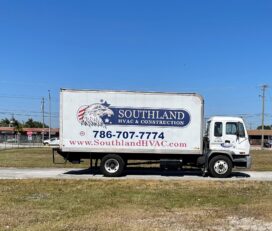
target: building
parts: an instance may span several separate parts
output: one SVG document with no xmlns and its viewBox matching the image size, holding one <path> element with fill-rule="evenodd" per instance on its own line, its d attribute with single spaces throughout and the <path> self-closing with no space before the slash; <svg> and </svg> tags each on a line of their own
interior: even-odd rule
<svg viewBox="0 0 272 231">
<path fill-rule="evenodd" d="M 261 145 L 262 130 L 249 130 L 248 133 L 250 141 L 251 144 L 254 145 Z M 268 140 L 272 140 L 272 130 L 264 130 L 263 132 L 264 136 L 264 140 L 266 141 Z"/>
<path fill-rule="evenodd" d="M 0 127 L 0 142 L 10 141 L 13 142 L 13 141 L 18 142 L 30 142 L 41 143 L 42 141 L 43 133 L 46 140 L 49 136 L 49 128 L 22 128 L 19 132 L 13 127 Z M 52 137 L 59 137 L 59 128 L 51 128 L 50 132 Z"/>
</svg>

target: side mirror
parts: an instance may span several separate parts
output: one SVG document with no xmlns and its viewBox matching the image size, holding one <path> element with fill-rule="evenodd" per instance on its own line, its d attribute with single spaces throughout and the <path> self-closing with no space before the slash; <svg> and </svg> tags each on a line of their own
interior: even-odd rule
<svg viewBox="0 0 272 231">
<path fill-rule="evenodd" d="M 240 137 L 240 134 L 239 129 L 236 133 L 237 141 Z"/>
<path fill-rule="evenodd" d="M 237 135 L 237 141 L 240 137 L 239 124 L 237 122 L 236 127 L 237 125 L 236 137 Z"/>
</svg>

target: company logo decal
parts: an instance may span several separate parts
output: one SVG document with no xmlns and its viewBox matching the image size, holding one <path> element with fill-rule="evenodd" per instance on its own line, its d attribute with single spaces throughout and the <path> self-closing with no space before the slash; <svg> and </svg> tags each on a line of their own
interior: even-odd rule
<svg viewBox="0 0 272 231">
<path fill-rule="evenodd" d="M 227 143 L 223 143 L 220 145 L 224 148 L 230 148 L 234 147 L 233 144 Z"/>
<path fill-rule="evenodd" d="M 185 110 L 177 109 L 167 109 L 145 108 L 128 108 L 114 107 L 109 104 L 102 99 L 100 103 L 96 103 L 89 105 L 84 105 L 79 108 L 77 114 L 77 118 L 79 122 L 82 126 L 86 126 L 107 127 L 107 125 L 115 125 L 138 126 L 145 126 L 168 127 L 183 127 L 187 126 L 190 122 L 190 114 Z"/>
<path fill-rule="evenodd" d="M 86 106 L 81 106 L 78 111 L 77 115 L 78 121 L 82 124 L 80 125 L 89 126 L 93 126 L 104 127 L 106 126 L 105 123 L 109 122 L 109 118 L 113 116 L 115 114 L 114 113 L 109 107 L 110 105 L 105 102 L 103 103 L 97 103 Z"/>
</svg>

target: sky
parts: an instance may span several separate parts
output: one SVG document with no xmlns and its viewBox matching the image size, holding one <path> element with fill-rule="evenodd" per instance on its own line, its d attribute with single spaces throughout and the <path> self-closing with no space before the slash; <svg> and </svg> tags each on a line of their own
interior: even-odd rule
<svg viewBox="0 0 272 231">
<path fill-rule="evenodd" d="M 17 120 L 25 121 L 30 117 L 41 122 L 41 98 L 45 97 L 46 121 L 48 125 L 48 89 L 52 96 L 52 127 L 59 127 L 59 88 L 80 89 L 98 89 L 172 92 L 192 92 L 201 94 L 205 100 L 205 116 L 220 115 L 238 115 L 244 117 L 248 126 L 253 128 L 261 123 L 261 110 L 260 85 L 267 84 L 271 87 L 266 90 L 266 109 L 265 124 L 272 124 L 272 2 L 268 0 L 144 0 L 119 1 L 103 0 L 99 1 L 83 0 L 46 0 L 42 1 L 30 0 L 0 0 L 0 118 L 10 118 L 13 114 Z"/>
</svg>

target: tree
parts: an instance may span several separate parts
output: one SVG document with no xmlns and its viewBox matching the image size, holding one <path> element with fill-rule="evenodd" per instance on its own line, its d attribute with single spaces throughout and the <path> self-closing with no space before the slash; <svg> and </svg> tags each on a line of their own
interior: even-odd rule
<svg viewBox="0 0 272 231">
<path fill-rule="evenodd" d="M 22 125 L 26 128 L 42 128 L 43 126 L 43 124 L 41 122 L 33 120 L 34 119 L 30 118 Z M 49 127 L 45 124 L 44 127 L 47 128 Z"/>
<path fill-rule="evenodd" d="M 8 118 L 2 119 L 0 121 L 0 127 L 14 127 L 15 129 L 15 131 L 22 131 L 22 128 L 43 128 L 43 124 L 41 122 L 33 120 L 34 119 L 30 118 L 24 123 L 22 123 L 13 117 L 9 120 Z M 44 127 L 47 128 L 48 128 L 48 125 L 45 124 Z"/>
<path fill-rule="evenodd" d="M 22 123 L 21 123 L 17 120 L 13 118 L 13 127 L 14 127 L 16 132 L 22 132 L 23 129 L 21 128 L 23 128 Z"/>
<path fill-rule="evenodd" d="M 14 131 L 17 132 L 21 132 L 22 130 L 22 123 L 15 119 L 13 115 L 12 118 L 10 120 L 6 118 L 0 121 L 3 122 L 3 126 L 12 127 L 14 127 Z"/>
<path fill-rule="evenodd" d="M 3 119 L 1 119 L 0 123 L 0 127 L 9 127 L 10 123 L 10 120 L 7 118 Z"/>
<path fill-rule="evenodd" d="M 22 130 L 22 123 L 21 123 L 13 117 L 10 120 L 6 118 L 1 120 L 0 122 L 0 126 L 3 127 L 14 127 L 16 132 L 17 130 L 18 132 Z"/>
<path fill-rule="evenodd" d="M 34 123 L 35 124 L 32 118 L 30 118 L 24 123 L 24 127 L 29 128 L 34 128 L 35 127 Z"/>
<path fill-rule="evenodd" d="M 271 130 L 272 129 L 272 125 L 264 125 L 264 130 Z M 261 124 L 260 126 L 257 127 L 257 130 L 261 130 L 262 128 Z"/>
</svg>

